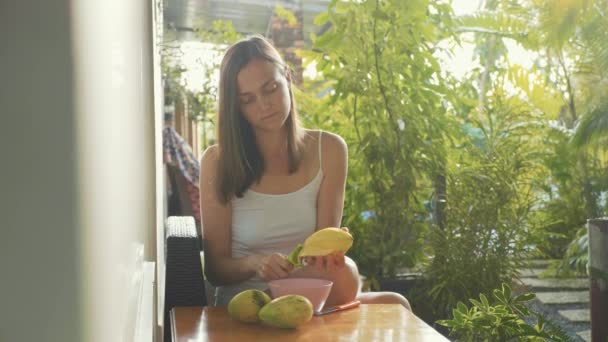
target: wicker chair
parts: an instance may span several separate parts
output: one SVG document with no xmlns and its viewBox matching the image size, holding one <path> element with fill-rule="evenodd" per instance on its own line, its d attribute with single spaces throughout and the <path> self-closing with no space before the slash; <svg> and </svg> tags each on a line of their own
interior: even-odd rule
<svg viewBox="0 0 608 342">
<path fill-rule="evenodd" d="M 169 315 L 171 308 L 178 306 L 207 306 L 207 301 L 200 255 L 201 251 L 201 238 L 197 231 L 194 218 L 190 216 L 173 216 L 168 218 L 166 225 L 166 252 L 165 293 L 164 324 L 164 342 L 172 342 Z"/>
</svg>

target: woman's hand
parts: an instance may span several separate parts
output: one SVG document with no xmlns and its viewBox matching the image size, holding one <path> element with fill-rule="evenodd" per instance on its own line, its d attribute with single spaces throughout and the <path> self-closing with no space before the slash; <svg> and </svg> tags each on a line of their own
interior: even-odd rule
<svg viewBox="0 0 608 342">
<path fill-rule="evenodd" d="M 340 252 L 337 252 L 332 254 L 324 256 L 309 256 L 304 258 L 305 262 L 305 265 L 313 267 L 322 272 L 334 272 L 341 269 L 345 267 L 345 258 L 344 254 Z"/>
<path fill-rule="evenodd" d="M 256 275 L 264 281 L 268 281 L 276 279 L 286 278 L 291 270 L 293 270 L 293 265 L 287 261 L 287 259 L 285 255 L 278 253 L 274 253 L 270 255 L 263 255 L 259 256 L 256 269 Z"/>
</svg>

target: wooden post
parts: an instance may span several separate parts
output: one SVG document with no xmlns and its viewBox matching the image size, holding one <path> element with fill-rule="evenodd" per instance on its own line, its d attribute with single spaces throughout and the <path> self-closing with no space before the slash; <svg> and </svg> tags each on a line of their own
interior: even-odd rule
<svg viewBox="0 0 608 342">
<path fill-rule="evenodd" d="M 176 100 L 175 104 L 174 117 L 174 129 L 175 129 L 177 133 L 181 135 L 183 132 L 183 127 L 184 113 L 186 110 L 186 105 L 183 99 L 184 97 L 180 95 Z"/>
<path fill-rule="evenodd" d="M 604 342 L 608 341 L 608 218 L 588 219 L 589 255 L 590 295 L 591 332 L 592 342 Z"/>
<path fill-rule="evenodd" d="M 192 121 L 190 117 L 190 111 L 186 114 L 188 115 L 185 121 L 186 125 L 185 127 L 184 138 L 190 147 L 194 148 L 193 143 L 193 125 Z"/>
<path fill-rule="evenodd" d="M 200 150 L 200 145 L 199 126 L 199 122 L 195 120 L 191 120 L 191 128 L 192 134 L 191 138 L 192 142 L 191 146 L 195 157 L 198 159 L 199 158 Z"/>
</svg>

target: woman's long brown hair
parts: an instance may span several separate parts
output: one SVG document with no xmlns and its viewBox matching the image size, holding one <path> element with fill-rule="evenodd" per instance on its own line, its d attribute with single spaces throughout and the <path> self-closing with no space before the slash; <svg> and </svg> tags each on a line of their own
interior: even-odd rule
<svg viewBox="0 0 608 342">
<path fill-rule="evenodd" d="M 254 36 L 238 42 L 230 47 L 225 54 L 221 64 L 219 86 L 219 110 L 217 130 L 219 149 L 219 157 L 217 175 L 218 197 L 221 202 L 226 204 L 236 196 L 240 198 L 254 182 L 259 182 L 265 167 L 263 158 L 256 142 L 254 130 L 240 111 L 237 78 L 240 71 L 250 62 L 255 59 L 263 59 L 274 64 L 288 76 L 289 70 L 277 51 L 267 40 L 260 36 Z M 289 91 L 291 107 L 286 123 L 289 172 L 293 173 L 298 169 L 301 159 L 303 140 L 302 129 L 298 121 L 295 101 L 290 80 Z"/>
</svg>

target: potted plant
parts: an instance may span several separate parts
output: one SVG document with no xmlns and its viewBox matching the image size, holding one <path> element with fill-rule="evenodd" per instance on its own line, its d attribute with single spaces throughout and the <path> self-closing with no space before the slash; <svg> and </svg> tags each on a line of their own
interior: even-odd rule
<svg viewBox="0 0 608 342">
<path fill-rule="evenodd" d="M 453 311 L 453 318 L 449 320 L 440 320 L 438 323 L 451 329 L 450 336 L 456 341 L 499 341 L 547 339 L 551 341 L 570 341 L 571 339 L 559 326 L 545 319 L 542 315 L 527 308 L 526 303 L 535 298 L 534 293 L 525 293 L 517 295 L 513 295 L 509 286 L 503 283 L 502 288 L 493 290 L 490 301 L 485 294 L 479 294 L 479 300 L 469 299 L 471 306 L 469 307 L 460 301 Z"/>
</svg>

